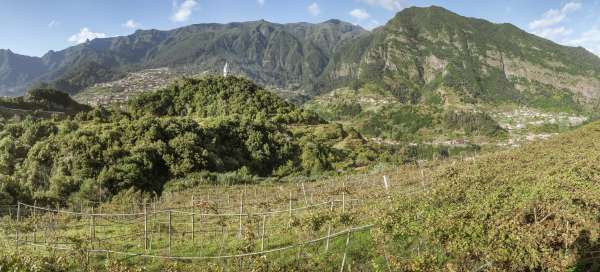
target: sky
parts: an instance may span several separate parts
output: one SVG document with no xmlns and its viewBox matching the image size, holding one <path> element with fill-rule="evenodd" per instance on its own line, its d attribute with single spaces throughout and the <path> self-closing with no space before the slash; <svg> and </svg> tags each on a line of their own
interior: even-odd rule
<svg viewBox="0 0 600 272">
<path fill-rule="evenodd" d="M 222 23 L 248 21 L 264 19 L 275 23 L 306 22 L 318 23 L 331 19 L 338 19 L 360 25 L 369 30 L 384 24 L 402 9 L 412 6 L 440 6 L 464 16 L 481 18 L 498 23 L 511 23 L 529 32 L 552 40 L 558 43 L 571 46 L 582 46 L 600 56 L 600 0 L 0 0 L 0 49 L 10 49 L 16 53 L 34 56 L 40 56 L 51 50 L 59 50 L 84 42 L 88 39 L 127 35 L 138 29 L 154 29 L 167 30 L 198 23 Z"/>
</svg>

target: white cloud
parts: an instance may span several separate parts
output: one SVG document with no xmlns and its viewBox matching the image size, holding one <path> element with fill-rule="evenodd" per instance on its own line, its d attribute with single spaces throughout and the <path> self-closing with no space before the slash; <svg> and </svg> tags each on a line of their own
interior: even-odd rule
<svg viewBox="0 0 600 272">
<path fill-rule="evenodd" d="M 49 28 L 53 28 L 59 26 L 60 24 L 61 23 L 55 20 L 53 20 L 49 22 L 48 25 Z"/>
<path fill-rule="evenodd" d="M 408 4 L 406 0 L 360 0 L 363 2 L 367 3 L 371 5 L 378 6 L 382 7 L 391 11 L 398 11 L 402 10 L 407 7 L 408 7 Z"/>
<path fill-rule="evenodd" d="M 313 16 L 318 16 L 321 12 L 319 5 L 315 2 L 308 6 L 308 12 Z"/>
<path fill-rule="evenodd" d="M 177 2 L 173 1 L 174 14 L 171 16 L 171 20 L 175 22 L 183 22 L 189 20 L 190 16 L 191 16 L 194 9 L 198 4 L 199 3 L 195 0 L 184 0 L 181 4 L 177 4 Z"/>
<path fill-rule="evenodd" d="M 68 38 L 68 41 L 76 44 L 80 44 L 85 42 L 89 40 L 92 40 L 96 38 L 104 38 L 108 35 L 104 33 L 100 33 L 92 32 L 89 28 L 85 27 L 81 29 L 79 33 L 75 34 Z"/>
<path fill-rule="evenodd" d="M 539 30 L 535 32 L 536 35 L 549 39 L 554 40 L 558 40 L 571 34 L 572 34 L 573 31 L 563 26 L 559 26 L 561 27 L 548 28 L 544 28 Z"/>
<path fill-rule="evenodd" d="M 349 14 L 353 17 L 359 21 L 363 21 L 370 18 L 370 14 L 366 11 L 363 9 L 353 9 Z"/>
<path fill-rule="evenodd" d="M 261 6 L 263 6 L 265 4 L 266 0 L 257 0 L 258 4 Z"/>
<path fill-rule="evenodd" d="M 132 19 L 130 19 L 122 25 L 123 27 L 131 29 L 136 29 L 140 27 L 140 23 L 137 22 Z"/>
<path fill-rule="evenodd" d="M 582 7 L 582 3 L 573 2 L 569 2 L 563 6 L 560 10 L 555 9 L 551 9 L 545 12 L 541 18 L 533 21 L 529 24 L 529 28 L 533 30 L 545 28 L 553 26 L 562 22 L 566 18 L 568 14 L 578 10 Z"/>
<path fill-rule="evenodd" d="M 582 4 L 578 2 L 568 2 L 559 9 L 551 9 L 545 12 L 542 17 L 529 23 L 529 27 L 532 31 L 535 34 L 542 37 L 555 40 L 562 38 L 571 34 L 572 30 L 567 28 L 563 26 L 557 26 L 561 23 L 566 19 L 569 14 L 578 10 L 582 8 Z"/>
<path fill-rule="evenodd" d="M 583 33 L 576 38 L 565 42 L 566 45 L 575 46 L 580 46 L 584 47 L 595 54 L 600 56 L 600 26 L 596 26 L 591 29 Z"/>
</svg>

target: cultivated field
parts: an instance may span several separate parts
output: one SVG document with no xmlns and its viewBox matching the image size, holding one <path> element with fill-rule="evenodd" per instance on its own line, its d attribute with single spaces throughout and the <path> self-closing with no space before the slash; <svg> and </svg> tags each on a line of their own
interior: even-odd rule
<svg viewBox="0 0 600 272">
<path fill-rule="evenodd" d="M 133 202 L 87 203 L 73 203 L 68 207 L 44 207 L 29 203 L 2 207 L 2 230 L 0 234 L 5 251 L 55 258 L 62 256 L 79 258 L 78 263 L 92 270 L 123 265 L 159 270 L 166 266 L 181 269 L 213 268 L 219 270 L 310 270 L 323 268 L 360 271 L 373 269 L 373 264 L 366 260 L 373 259 L 371 230 L 375 223 L 375 219 L 393 199 L 413 195 L 425 194 L 434 182 L 428 178 L 430 165 L 404 167 L 375 173 L 328 179 L 324 181 L 307 183 L 255 184 L 228 186 L 202 186 L 186 192 L 166 193 L 162 196 Z M 380 261 L 385 266 L 385 257 Z"/>
</svg>

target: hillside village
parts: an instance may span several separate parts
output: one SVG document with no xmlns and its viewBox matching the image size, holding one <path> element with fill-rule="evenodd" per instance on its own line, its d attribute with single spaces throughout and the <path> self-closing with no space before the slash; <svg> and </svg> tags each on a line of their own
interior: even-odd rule
<svg viewBox="0 0 600 272">
<path fill-rule="evenodd" d="M 127 76 L 119 80 L 115 81 L 100 83 L 96 84 L 89 88 L 74 96 L 74 99 L 81 103 L 87 104 L 91 106 L 108 105 L 114 103 L 120 104 L 125 103 L 131 98 L 141 93 L 155 90 L 166 86 L 182 75 L 169 68 L 157 68 L 144 70 L 128 74 Z"/>
</svg>

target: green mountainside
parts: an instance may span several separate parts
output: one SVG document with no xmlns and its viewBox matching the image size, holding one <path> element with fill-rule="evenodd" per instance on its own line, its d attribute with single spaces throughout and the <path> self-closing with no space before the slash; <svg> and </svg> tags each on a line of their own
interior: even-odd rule
<svg viewBox="0 0 600 272">
<path fill-rule="evenodd" d="M 414 146 L 391 146 L 367 142 L 359 133 L 336 124 L 329 124 L 313 113 L 304 110 L 259 87 L 251 81 L 238 77 L 207 76 L 200 78 L 186 78 L 153 93 L 146 93 L 132 100 L 125 109 L 99 107 L 62 118 L 27 118 L 23 121 L 3 120 L 0 124 L 0 194 L 5 195 L 8 202 L 16 198 L 44 203 L 74 201 L 78 199 L 106 199 L 128 190 L 159 194 L 166 188 L 193 186 L 209 177 L 218 183 L 229 184 L 269 179 L 303 179 L 342 172 L 389 163 L 397 164 L 412 162 L 435 155 L 447 156 L 475 150 L 469 147 L 450 149 L 444 147 Z M 43 91 L 32 92 L 26 99 L 33 102 L 42 97 L 47 99 L 68 98 L 66 94 Z"/>
<path fill-rule="evenodd" d="M 263 21 L 223 24 L 205 24 L 193 25 L 169 31 L 141 30 L 129 36 L 98 39 L 57 52 L 51 51 L 41 58 L 31 58 L 17 55 L 5 50 L 0 55 L 0 90 L 7 95 L 22 93 L 25 88 L 37 82 L 45 82 L 54 88 L 75 94 L 96 84 L 125 78 L 129 73 L 165 67 L 182 74 L 222 73 L 225 63 L 229 63 L 230 73 L 246 77 L 266 87 L 279 90 L 300 101 L 340 88 L 357 88 L 369 83 L 387 90 L 402 103 L 417 104 L 436 102 L 457 104 L 515 104 L 550 111 L 574 112 L 591 111 L 596 108 L 600 87 L 600 59 L 584 49 L 562 46 L 523 31 L 510 24 L 494 24 L 484 20 L 464 17 L 436 6 L 427 8 L 409 8 L 400 12 L 386 24 L 370 32 L 344 22 L 332 20 L 317 24 L 302 23 L 278 24 Z"/>
<path fill-rule="evenodd" d="M 335 90 L 316 97 L 306 103 L 305 108 L 314 111 L 327 120 L 342 123 L 354 127 L 366 137 L 392 141 L 436 143 L 449 142 L 457 144 L 470 143 L 482 145 L 514 146 L 531 139 L 544 138 L 597 117 L 597 107 L 600 96 L 600 59 L 584 49 L 561 46 L 523 31 L 509 24 L 494 24 L 483 20 L 463 17 L 438 7 L 424 8 L 408 8 L 399 13 L 385 25 L 342 46 L 335 54 L 322 76 L 323 90 Z"/>
<path fill-rule="evenodd" d="M 354 176 L 345 174 L 336 179 L 306 184 L 314 188 L 331 185 L 335 195 L 324 196 L 362 197 L 371 201 L 363 203 L 343 205 L 315 207 L 290 219 L 286 209 L 280 217 L 270 218 L 285 231 L 270 232 L 270 241 L 279 241 L 294 231 L 325 234 L 332 223 L 343 229 L 365 223 L 373 224 L 371 230 L 333 238 L 328 252 L 324 249 L 326 241 L 319 241 L 313 254 L 306 257 L 310 262 L 294 260 L 299 251 L 281 252 L 282 258 L 270 257 L 244 263 L 244 269 L 264 270 L 267 265 L 277 271 L 305 271 L 337 269 L 344 255 L 349 261 L 346 267 L 363 271 L 598 271 L 599 229 L 598 213 L 600 190 L 596 184 L 600 176 L 597 161 L 600 150 L 600 122 L 595 122 L 545 141 L 529 144 L 521 148 L 459 159 L 406 165 Z M 234 103 L 240 97 L 269 96 L 250 82 L 240 78 L 209 77 L 181 82 L 159 92 L 161 99 L 149 94 L 144 100 L 165 101 L 166 109 L 189 108 L 190 116 L 166 115 L 146 110 L 134 113 L 103 110 L 81 113 L 74 120 L 6 123 L 0 133 L 0 148 L 4 151 L 0 159 L 0 203 L 9 204 L 15 201 L 37 202 L 40 207 L 58 205 L 67 212 L 77 211 L 82 200 L 102 199 L 101 209 L 120 216 L 123 208 L 135 208 L 129 201 L 151 200 L 155 191 L 166 190 L 171 194 L 160 198 L 169 207 L 186 207 L 192 194 L 207 194 L 207 188 L 221 188 L 220 193 L 270 188 L 269 200 L 278 199 L 285 208 L 290 200 L 276 192 L 297 191 L 294 207 L 304 210 L 300 183 L 276 183 L 271 187 L 251 183 L 258 181 L 251 173 L 268 173 L 276 168 L 314 169 L 334 160 L 348 143 L 366 144 L 359 134 L 309 118 L 300 118 L 286 125 L 266 116 L 273 110 L 284 116 L 303 111 L 271 95 L 273 100 L 257 99 L 278 104 L 266 111 L 242 109 L 245 105 Z M 17 254 L 13 246 L 5 246 L 0 261 L 6 267 L 22 270 L 33 263 L 50 271 L 78 270 L 86 255 L 64 261 L 61 257 L 71 253 L 62 251 L 48 257 L 46 250 L 34 250 L 23 245 Z M 107 264 L 103 254 L 89 263 L 99 270 L 115 267 L 124 270 L 140 267 L 153 271 L 165 270 L 165 259 L 155 261 L 136 258 Z M 132 252 L 143 251 L 139 235 L 143 222 L 124 224 L 115 219 L 116 223 L 107 225 L 111 237 L 117 229 L 136 233 L 132 239 L 119 236 Z M 189 98 L 194 89 L 209 95 L 207 109 L 232 96 L 230 112 L 216 111 L 204 112 Z M 76 227 L 63 227 L 70 237 L 88 237 L 90 218 L 85 217 L 66 221 Z M 196 271 L 204 265 L 183 261 L 177 263 L 177 271 Z M 289 135 L 302 126 L 311 126 L 299 142 Z M 34 229 L 20 221 L 23 240 Z M 205 235 L 202 241 L 224 243 L 221 235 L 212 237 Z M 386 191 L 381 180 L 383 175 L 389 177 L 393 189 Z M 6 227 L 5 245 L 15 245 L 8 235 L 17 229 Z M 191 256 L 196 250 L 187 246 L 176 248 Z M 232 184 L 242 181 L 250 184 L 246 186 L 205 186 Z M 255 220 L 249 229 L 260 229 L 262 220 Z M 348 135 L 335 145 L 336 133 Z M 237 232 L 238 216 L 234 220 L 219 226 L 232 224 Z M 216 263 L 213 267 L 233 267 L 228 263 Z M 187 224 L 190 216 L 186 213 L 183 220 L 176 223 Z M 199 227 L 215 222 L 198 220 Z M 17 224 L 10 214 L 2 219 Z M 258 250 L 257 240 L 252 240 L 252 250 Z M 448 122 L 460 119 L 449 115 Z M 237 250 L 240 238 L 234 238 Z M 250 120 L 238 115 L 242 111 Z M 263 201 L 257 209 L 264 209 Z"/>
<path fill-rule="evenodd" d="M 246 76 L 263 85 L 286 89 L 314 91 L 317 79 L 321 74 L 334 50 L 343 42 L 366 33 L 362 28 L 336 20 L 332 20 L 319 24 L 298 23 L 290 24 L 277 24 L 263 21 L 223 24 L 205 24 L 193 25 L 169 31 L 141 30 L 129 36 L 97 39 L 57 52 L 52 51 L 40 58 L 13 57 L 24 59 L 21 63 L 0 58 L 0 80 L 0 86 L 7 90 L 2 94 L 18 94 L 26 87 L 36 82 L 46 82 L 52 87 L 74 94 L 96 83 L 109 81 L 121 78 L 128 73 L 145 69 L 167 67 L 176 68 L 183 72 L 207 73 L 221 73 L 227 61 L 232 73 Z M 35 63 L 30 65 L 25 60 Z"/>
<path fill-rule="evenodd" d="M 374 30 L 369 36 L 364 36 L 337 51 L 324 74 L 325 82 L 331 82 L 327 88 L 358 86 L 368 83 L 376 84 L 389 91 L 403 102 L 413 104 L 427 102 L 436 97 L 445 102 L 455 99 L 461 103 L 487 103 L 492 104 L 513 103 L 547 110 L 566 111 L 594 110 L 600 89 L 600 58 L 582 48 L 565 47 L 523 31 L 510 24 L 494 24 L 483 20 L 463 17 L 438 7 L 424 8 L 408 8 L 399 13 L 384 26 Z"/>
</svg>

